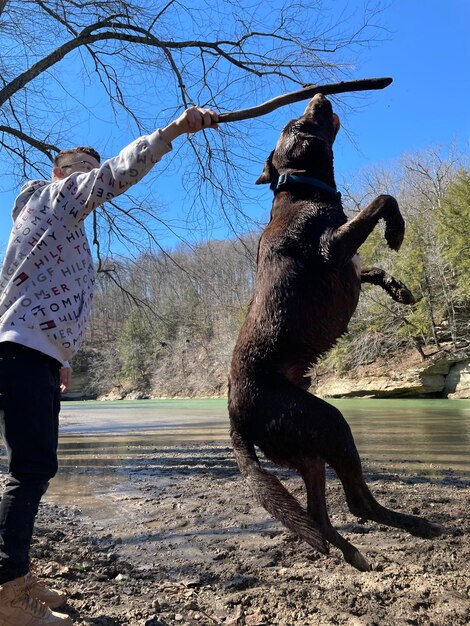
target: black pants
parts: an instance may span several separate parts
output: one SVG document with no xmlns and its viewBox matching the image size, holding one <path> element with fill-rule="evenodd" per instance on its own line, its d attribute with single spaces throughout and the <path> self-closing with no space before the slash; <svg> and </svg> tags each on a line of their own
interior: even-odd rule
<svg viewBox="0 0 470 626">
<path fill-rule="evenodd" d="M 29 552 L 35 519 L 41 498 L 48 488 L 49 481 L 57 472 L 58 421 L 60 406 L 59 362 L 42 353 L 11 342 L 0 342 L 0 432 L 5 442 L 8 464 L 7 482 L 0 503 L 0 584 L 24 575 L 29 572 Z"/>
</svg>

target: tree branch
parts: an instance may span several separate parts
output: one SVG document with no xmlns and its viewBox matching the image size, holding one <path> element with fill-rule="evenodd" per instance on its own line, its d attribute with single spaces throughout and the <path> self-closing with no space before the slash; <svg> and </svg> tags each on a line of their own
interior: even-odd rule
<svg viewBox="0 0 470 626">
<path fill-rule="evenodd" d="M 382 89 L 391 84 L 393 78 L 372 78 L 352 81 L 345 81 L 338 83 L 322 85 L 308 85 L 301 89 L 296 91 L 283 94 L 261 104 L 251 108 L 238 110 L 233 112 L 223 113 L 219 114 L 219 122 L 226 122 L 239 121 L 267 114 L 282 106 L 310 98 L 319 93 L 326 95 L 348 92 L 367 90 Z"/>
<path fill-rule="evenodd" d="M 43 153 L 52 161 L 51 151 L 59 152 L 60 150 L 57 146 L 38 140 L 17 129 L 11 127 L 0 125 L 0 132 L 8 134 L 14 136 L 30 145 Z"/>
</svg>

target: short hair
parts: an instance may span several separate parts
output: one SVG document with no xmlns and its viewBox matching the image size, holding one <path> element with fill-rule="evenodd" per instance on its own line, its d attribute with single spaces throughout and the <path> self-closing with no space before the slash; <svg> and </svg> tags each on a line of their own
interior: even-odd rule
<svg viewBox="0 0 470 626">
<path fill-rule="evenodd" d="M 53 166 L 58 166 L 59 161 L 64 157 L 71 155 L 80 153 L 89 155 L 96 159 L 100 164 L 101 159 L 100 155 L 95 149 L 91 147 L 82 146 L 78 146 L 73 148 L 60 151 L 53 159 Z"/>
</svg>

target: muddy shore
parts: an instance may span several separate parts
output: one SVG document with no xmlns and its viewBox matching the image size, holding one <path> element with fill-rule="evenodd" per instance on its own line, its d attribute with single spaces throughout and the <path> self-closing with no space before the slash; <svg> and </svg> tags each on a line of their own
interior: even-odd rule
<svg viewBox="0 0 470 626">
<path fill-rule="evenodd" d="M 336 548 L 327 556 L 319 555 L 292 535 L 257 505 L 239 474 L 228 446 L 217 444 L 189 444 L 155 450 L 141 446 L 136 461 L 123 476 L 123 488 L 103 496 L 100 506 L 94 512 L 44 501 L 40 508 L 32 554 L 38 569 L 50 584 L 67 590 L 70 598 L 65 610 L 79 624 L 146 626 L 337 626 L 463 626 L 469 623 L 469 565 L 468 512 L 470 481 L 448 471 L 436 473 L 431 477 L 392 471 L 384 464 L 364 462 L 366 477 L 375 496 L 387 506 L 427 517 L 445 526 L 445 535 L 431 541 L 415 538 L 402 531 L 354 518 L 347 510 L 341 486 L 333 473 L 329 474 L 327 495 L 331 519 L 336 528 L 360 549 L 373 566 L 373 572 L 360 573 L 344 562 Z M 302 502 L 304 495 L 299 478 L 288 471 L 275 471 Z"/>
</svg>

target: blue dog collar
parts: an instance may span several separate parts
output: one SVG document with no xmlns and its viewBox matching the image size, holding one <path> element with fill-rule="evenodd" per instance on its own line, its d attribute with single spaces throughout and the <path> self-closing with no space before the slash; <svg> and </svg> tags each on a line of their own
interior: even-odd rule
<svg viewBox="0 0 470 626">
<path fill-rule="evenodd" d="M 288 184 L 302 184 L 312 186 L 318 188 L 331 194 L 337 199 L 341 199 L 341 193 L 337 191 L 332 187 L 320 180 L 315 178 L 301 175 L 287 174 L 281 174 L 276 184 L 271 184 L 271 188 L 275 195 L 284 186 Z"/>
</svg>

